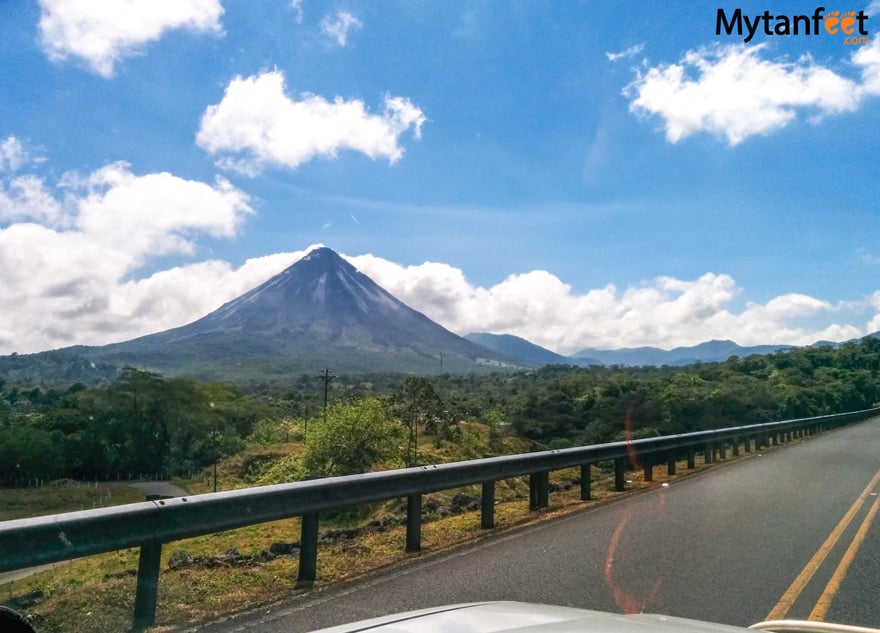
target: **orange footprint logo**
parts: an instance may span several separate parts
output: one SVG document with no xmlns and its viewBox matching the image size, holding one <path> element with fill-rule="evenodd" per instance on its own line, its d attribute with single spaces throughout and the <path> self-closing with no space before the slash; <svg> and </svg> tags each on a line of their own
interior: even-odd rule
<svg viewBox="0 0 880 633">
<path fill-rule="evenodd" d="M 845 13 L 844 13 L 840 20 L 840 27 L 843 33 L 850 35 L 854 33 L 854 27 L 856 20 L 856 11 L 850 11 Z"/>
<path fill-rule="evenodd" d="M 836 34 L 838 30 L 837 26 L 841 23 L 839 11 L 831 11 L 824 16 L 824 27 L 827 33 L 832 34 Z M 853 24 L 855 21 L 853 18 Z"/>
</svg>

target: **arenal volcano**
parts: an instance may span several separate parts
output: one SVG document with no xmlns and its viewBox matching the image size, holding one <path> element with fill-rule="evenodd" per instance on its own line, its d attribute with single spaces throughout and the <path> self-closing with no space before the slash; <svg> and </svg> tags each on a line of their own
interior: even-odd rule
<svg viewBox="0 0 880 633">
<path fill-rule="evenodd" d="M 515 364 L 510 359 L 458 336 L 401 302 L 327 247 L 317 248 L 276 276 L 189 325 L 123 342 L 99 347 L 75 348 L 78 353 L 91 359 L 157 370 L 169 374 L 185 374 L 214 379 L 274 377 L 313 371 L 328 367 L 337 372 L 393 371 L 427 373 L 469 371 L 479 367 Z"/>
</svg>

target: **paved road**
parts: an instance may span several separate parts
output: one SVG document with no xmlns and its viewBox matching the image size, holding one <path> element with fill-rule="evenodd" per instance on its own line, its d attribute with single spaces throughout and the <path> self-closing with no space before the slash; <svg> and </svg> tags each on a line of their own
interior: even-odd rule
<svg viewBox="0 0 880 633">
<path fill-rule="evenodd" d="M 129 482 L 122 484 L 115 482 L 109 482 L 105 485 L 136 488 L 142 491 L 145 495 L 184 496 L 189 494 L 187 491 L 169 482 L 163 481 L 146 481 L 142 482 Z M 27 568 L 9 572 L 4 572 L 0 573 L 0 585 L 19 580 L 29 577 L 37 573 L 54 568 L 65 563 L 54 563 L 35 567 Z"/>
<path fill-rule="evenodd" d="M 136 482 L 126 483 L 127 486 L 141 490 L 145 495 L 158 495 L 180 497 L 189 495 L 189 492 L 167 481 L 144 481 L 142 482 Z"/>
<path fill-rule="evenodd" d="M 205 628 L 205 633 L 295 633 L 397 611 L 458 602 L 506 599 L 542 602 L 620 612 L 634 609 L 746 626 L 767 617 L 772 612 L 805 618 L 815 606 L 851 542 L 862 542 L 827 613 L 827 619 L 880 627 L 880 605 L 877 598 L 880 581 L 880 528 L 867 522 L 873 501 L 880 498 L 880 475 L 870 484 L 880 468 L 880 418 L 733 463 L 651 491 L 426 560 L 341 588 L 324 590 L 273 608 Z M 795 597 L 789 588 L 812 563 L 817 570 Z M 816 551 L 828 550 L 822 565 L 816 565 Z M 839 525 L 839 538 L 829 546 L 829 537 Z M 788 599 L 781 608 L 776 606 L 788 590 Z"/>
</svg>

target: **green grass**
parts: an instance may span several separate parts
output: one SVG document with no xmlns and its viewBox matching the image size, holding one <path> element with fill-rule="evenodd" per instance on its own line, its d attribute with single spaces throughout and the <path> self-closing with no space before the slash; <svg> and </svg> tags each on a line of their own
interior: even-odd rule
<svg viewBox="0 0 880 633">
<path fill-rule="evenodd" d="M 0 488 L 0 521 L 67 512 L 131 503 L 145 500 L 143 493 L 122 483 L 83 483 L 65 479 L 48 483 L 39 487 L 17 488 Z"/>
</svg>

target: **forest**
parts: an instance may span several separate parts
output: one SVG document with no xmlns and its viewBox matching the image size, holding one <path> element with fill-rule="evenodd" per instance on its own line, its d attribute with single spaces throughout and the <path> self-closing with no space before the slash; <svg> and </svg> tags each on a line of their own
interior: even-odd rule
<svg viewBox="0 0 880 633">
<path fill-rule="evenodd" d="M 240 387 L 219 382 L 204 382 L 129 368 L 98 385 L 34 385 L 0 376 L 0 483 L 15 484 L 34 478 L 106 479 L 191 474 L 254 444 L 301 443 L 307 451 L 290 478 L 362 472 L 380 463 L 418 464 L 418 437 L 430 435 L 440 443 L 462 441 L 461 425 L 482 424 L 496 439 L 500 433 L 524 439 L 534 450 L 591 444 L 624 439 L 625 419 L 634 438 L 866 409 L 880 402 L 880 339 L 868 337 L 836 346 L 812 347 L 680 367 L 577 367 L 556 365 L 528 371 L 423 377 L 388 373 L 330 377 L 325 405 L 323 380 L 306 374 L 289 384 L 267 382 Z M 479 456 L 504 451 L 503 442 L 491 442 Z"/>
</svg>

